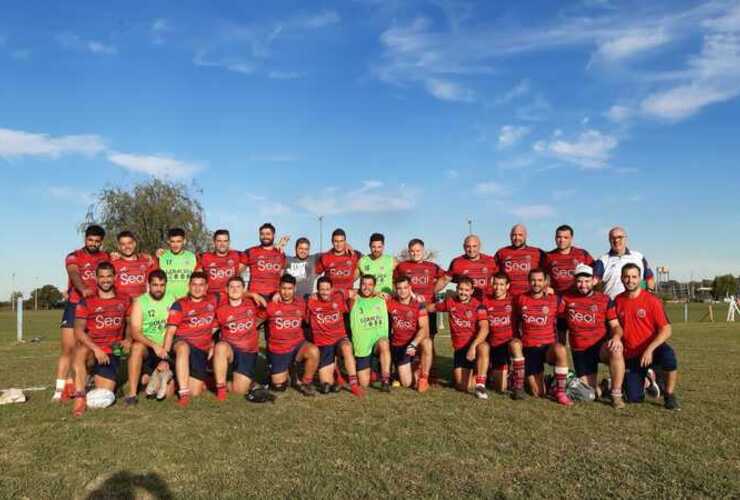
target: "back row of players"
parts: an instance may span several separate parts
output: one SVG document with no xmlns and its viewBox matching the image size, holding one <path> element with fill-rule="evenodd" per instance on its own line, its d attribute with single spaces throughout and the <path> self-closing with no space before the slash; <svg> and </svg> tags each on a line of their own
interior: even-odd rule
<svg viewBox="0 0 740 500">
<path fill-rule="evenodd" d="M 252 389 L 259 347 L 258 327 L 264 323 L 271 390 L 286 390 L 294 363 L 303 364 L 303 375 L 295 387 L 306 396 L 314 396 L 313 381 L 317 371 L 321 393 L 337 391 L 346 383 L 338 365 L 341 358 L 352 393 L 361 397 L 373 376 L 372 359 L 379 361 L 381 389 L 389 392 L 393 366 L 402 385 L 426 392 L 434 365 L 434 338 L 437 331 L 436 312 L 447 312 L 454 355 L 454 386 L 487 400 L 486 382 L 496 390 L 504 392 L 511 377 L 513 398 L 525 398 L 525 385 L 531 395 L 544 396 L 544 363 L 554 365 L 553 399 L 564 406 L 573 404 L 565 392 L 568 367 L 566 344 L 570 343 L 576 376 L 595 388 L 599 362 L 609 365 L 611 392 L 603 395 L 618 409 L 627 401 L 641 401 L 647 372 L 654 367 L 663 370 L 665 408 L 679 409 L 675 392 L 677 365 L 674 352 L 666 342 L 672 332 L 660 300 L 642 286 L 652 287 L 652 274 L 643 256 L 626 248 L 625 230 L 615 227 L 609 235 L 613 250 L 595 262 L 587 251 L 572 246 L 573 228 L 561 225 L 556 231 L 557 248 L 547 253 L 528 245 L 526 227 L 516 224 L 510 231 L 511 244 L 491 256 L 481 253 L 481 240 L 473 234 L 464 239 L 464 254 L 452 260 L 447 272 L 427 259 L 423 240 L 410 240 L 406 262 L 384 254 L 384 236 L 377 233 L 370 236 L 370 253 L 363 256 L 348 245 L 343 229 L 333 231 L 331 250 L 311 256 L 308 238 L 297 239 L 294 258 L 285 256 L 287 237 L 275 242 L 275 227 L 268 223 L 259 228 L 260 244 L 241 252 L 231 250 L 228 230 L 215 231 L 212 250 L 197 256 L 186 249 L 186 233 L 177 227 L 168 231 L 167 248 L 154 257 L 137 252 L 136 236 L 126 230 L 117 235 L 118 251 L 109 255 L 101 250 L 106 231 L 95 225 L 86 228 L 84 247 L 69 254 L 65 262 L 69 280 L 68 300 L 62 321 L 62 352 L 59 359 L 54 401 L 75 398 L 74 414 L 84 413 L 87 374 L 92 373 L 96 388 L 115 389 L 121 350 L 129 352 L 127 405 L 135 404 L 140 383 L 147 383 L 146 393 L 163 399 L 177 390 L 179 404 L 185 406 L 212 383 L 218 400 L 226 399 L 227 391 L 244 394 Z M 455 293 L 436 300 L 451 280 L 456 284 Z M 599 282 L 609 295 L 593 290 Z M 248 287 L 240 275 L 249 271 Z"/>
</svg>

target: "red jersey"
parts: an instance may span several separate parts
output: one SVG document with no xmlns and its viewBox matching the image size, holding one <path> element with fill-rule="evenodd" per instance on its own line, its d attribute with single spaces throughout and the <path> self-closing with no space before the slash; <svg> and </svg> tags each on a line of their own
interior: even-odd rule
<svg viewBox="0 0 740 500">
<path fill-rule="evenodd" d="M 572 247 L 569 254 L 562 254 L 557 248 L 545 254 L 544 267 L 550 278 L 551 287 L 560 295 L 570 290 L 574 287 L 575 281 L 574 273 L 577 265 L 584 264 L 592 266 L 594 261 L 590 254 L 586 251 L 580 248 Z"/>
<path fill-rule="evenodd" d="M 225 292 L 227 283 L 230 278 L 234 276 L 238 276 L 241 262 L 241 253 L 237 251 L 232 250 L 221 256 L 214 252 L 204 252 L 198 258 L 198 262 L 196 266 L 196 270 L 204 270 L 208 275 L 208 293 L 212 295 L 218 292 Z"/>
<path fill-rule="evenodd" d="M 74 265 L 78 267 L 80 276 L 82 281 L 85 286 L 93 291 L 97 289 L 96 275 L 95 273 L 98 264 L 110 260 L 108 253 L 100 251 L 92 254 L 87 252 L 86 248 L 82 248 L 72 252 L 65 257 L 65 266 Z M 81 294 L 73 285 L 71 279 L 68 279 L 68 302 L 74 304 L 78 303 L 81 298 Z"/>
<path fill-rule="evenodd" d="M 126 295 L 121 294 L 114 297 L 106 299 L 95 296 L 80 299 L 75 310 L 76 319 L 85 320 L 85 330 L 92 341 L 106 353 L 111 354 L 113 344 L 121 342 L 124 338 L 126 319 L 130 313 L 131 299 Z"/>
<path fill-rule="evenodd" d="M 341 292 L 335 292 L 329 301 L 324 301 L 317 297 L 310 297 L 306 305 L 306 313 L 313 337 L 313 343 L 319 347 L 324 346 L 333 345 L 341 339 L 347 336 L 344 320 L 344 314 L 349 312 L 346 300 Z"/>
<path fill-rule="evenodd" d="M 112 261 L 116 273 L 115 280 L 115 286 L 118 293 L 126 294 L 133 299 L 147 292 L 147 279 L 150 272 L 157 268 L 158 265 L 156 260 L 149 256 L 137 254 L 130 260 L 122 258 Z"/>
<path fill-rule="evenodd" d="M 555 343 L 556 339 L 556 323 L 559 299 L 556 295 L 545 295 L 540 298 L 534 298 L 529 292 L 515 297 L 517 319 L 520 326 L 522 343 L 524 347 L 533 347 Z"/>
<path fill-rule="evenodd" d="M 250 272 L 249 286 L 247 290 L 263 295 L 271 295 L 278 291 L 280 278 L 286 266 L 287 260 L 285 254 L 276 248 L 272 248 L 268 249 L 261 246 L 254 246 L 244 251 L 241 255 L 241 263 L 248 267 Z"/>
<path fill-rule="evenodd" d="M 424 297 L 425 301 L 431 303 L 434 299 L 435 294 L 434 290 L 437 280 L 445 275 L 444 271 L 441 267 L 434 263 L 429 261 L 416 262 L 410 261 L 404 261 L 399 263 L 394 270 L 394 279 L 398 278 L 402 276 L 406 276 L 410 279 L 412 291 L 416 294 Z"/>
<path fill-rule="evenodd" d="M 498 250 L 495 256 L 498 267 L 510 278 L 510 286 L 509 293 L 514 296 L 520 295 L 526 292 L 529 288 L 528 275 L 531 270 L 543 267 L 544 261 L 544 254 L 541 249 L 534 247 L 526 246 L 515 248 L 511 246 L 507 246 Z"/>
<path fill-rule="evenodd" d="M 267 341 L 267 348 L 269 352 L 280 354 L 288 353 L 292 351 L 302 343 L 305 339 L 303 328 L 303 322 L 305 318 L 306 306 L 304 301 L 296 298 L 291 303 L 277 302 L 269 302 L 267 308 L 260 311 L 260 317 L 265 318 L 268 322 L 269 335 Z"/>
<path fill-rule="evenodd" d="M 397 297 L 393 297 L 386 300 L 387 309 L 390 319 L 390 324 L 391 334 L 390 338 L 392 346 L 397 347 L 404 346 L 411 342 L 416 335 L 419 329 L 419 319 L 429 316 L 423 304 L 413 299 L 407 304 L 403 304 Z"/>
<path fill-rule="evenodd" d="M 171 306 L 167 321 L 167 326 L 176 326 L 175 338 L 186 342 L 190 345 L 201 350 L 209 350 L 212 345 L 212 337 L 213 331 L 216 327 L 216 301 L 208 296 L 196 302 L 187 296 L 178 300 Z"/>
<path fill-rule="evenodd" d="M 467 303 L 460 302 L 457 298 L 447 297 L 436 303 L 434 308 L 438 312 L 447 312 L 450 331 L 453 347 L 456 350 L 466 347 L 474 338 L 478 333 L 479 321 L 487 321 L 487 313 L 481 302 L 474 298 Z"/>
<path fill-rule="evenodd" d="M 317 275 L 323 274 L 327 276 L 331 279 L 334 289 L 343 293 L 352 288 L 355 280 L 355 274 L 360 256 L 356 251 L 349 255 L 343 254 L 337 255 L 331 250 L 320 255 L 319 259 L 317 260 L 315 270 Z"/>
<path fill-rule="evenodd" d="M 509 342 L 514 336 L 515 329 L 514 300 L 510 294 L 501 299 L 496 299 L 490 296 L 483 300 L 483 304 L 486 309 L 489 326 L 489 335 L 488 339 L 489 343 L 492 347 L 496 347 L 502 344 Z"/>
<path fill-rule="evenodd" d="M 448 269 L 447 274 L 455 283 L 458 276 L 466 276 L 472 280 L 476 293 L 476 297 L 481 298 L 491 293 L 492 276 L 498 272 L 498 267 L 494 257 L 480 253 L 478 260 L 473 260 L 464 255 L 458 256 L 452 260 Z"/>
<path fill-rule="evenodd" d="M 610 301 L 607 295 L 600 292 L 594 292 L 585 297 L 579 293 L 569 293 L 564 295 L 560 302 L 558 312 L 560 317 L 564 319 L 569 331 L 569 343 L 573 351 L 580 351 L 590 348 L 606 336 L 607 332 L 607 323 L 606 316 Z"/>
<path fill-rule="evenodd" d="M 250 299 L 243 299 L 240 305 L 234 307 L 228 302 L 216 308 L 216 321 L 221 331 L 221 340 L 228 342 L 233 348 L 242 351 L 255 353 L 259 351 L 257 326 L 259 307 Z"/>
<path fill-rule="evenodd" d="M 657 335 L 659 329 L 670 323 L 665 313 L 663 305 L 659 298 L 648 292 L 642 290 L 637 298 L 630 298 L 628 292 L 624 292 L 616 297 L 610 306 L 607 316 L 608 319 L 618 319 L 624 333 L 622 338 L 625 359 L 630 359 L 637 356 L 641 356 L 645 349 Z"/>
</svg>

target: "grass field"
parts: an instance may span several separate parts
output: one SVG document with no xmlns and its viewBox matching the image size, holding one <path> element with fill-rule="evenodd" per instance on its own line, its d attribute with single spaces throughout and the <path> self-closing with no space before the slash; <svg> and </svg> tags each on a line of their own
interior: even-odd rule
<svg viewBox="0 0 740 500">
<path fill-rule="evenodd" d="M 672 342 L 679 356 L 681 413 L 668 412 L 652 401 L 617 412 L 599 402 L 564 408 L 544 399 L 515 402 L 499 394 L 484 402 L 442 387 L 421 395 L 397 388 L 390 396 L 373 390 L 361 401 L 347 393 L 306 399 L 291 390 L 273 405 L 251 405 L 236 397 L 219 406 L 210 394 L 183 410 L 170 401 L 159 403 L 142 400 L 137 407 L 90 411 L 81 419 L 72 419 L 70 407 L 50 405 L 51 389 L 31 393 L 28 404 L 0 406 L 0 496 L 18 498 L 124 498 L 147 493 L 157 498 L 266 497 L 590 497 L 650 497 L 657 498 L 740 497 L 740 385 L 737 372 L 740 355 L 740 324 L 677 323 Z M 59 311 L 27 314 L 26 337 L 42 336 L 41 343 L 15 344 L 15 318 L 8 312 L 0 312 L 0 388 L 51 385 L 56 361 Z M 444 376 L 449 375 L 449 338 L 437 338 Z"/>
</svg>

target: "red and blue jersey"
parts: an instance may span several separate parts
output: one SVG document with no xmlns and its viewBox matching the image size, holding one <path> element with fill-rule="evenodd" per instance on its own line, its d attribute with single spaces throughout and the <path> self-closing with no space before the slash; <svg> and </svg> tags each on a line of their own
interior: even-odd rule
<svg viewBox="0 0 740 500">
<path fill-rule="evenodd" d="M 216 308 L 216 320 L 221 332 L 221 340 L 227 342 L 234 348 L 241 351 L 257 353 L 259 349 L 257 325 L 259 318 L 259 307 L 250 299 L 242 299 L 241 304 L 234 306 L 228 302 Z"/>
<path fill-rule="evenodd" d="M 491 346 L 495 347 L 508 342 L 513 338 L 516 330 L 513 297 L 507 294 L 503 299 L 496 299 L 492 297 L 486 297 L 482 303 L 486 309 L 489 326 L 489 334 L 488 341 Z"/>
<path fill-rule="evenodd" d="M 458 350 L 467 346 L 474 338 L 478 334 L 480 321 L 487 321 L 487 311 L 479 300 L 472 298 L 468 303 L 463 303 L 455 297 L 447 297 L 435 304 L 435 310 L 438 312 L 447 312 L 451 338 L 454 350 Z"/>
<path fill-rule="evenodd" d="M 390 337 L 391 345 L 395 347 L 400 347 L 406 345 L 413 340 L 419 330 L 419 323 L 420 319 L 428 316 L 427 311 L 423 304 L 413 299 L 407 304 L 402 303 L 397 297 L 392 297 L 385 301 L 390 319 Z"/>
<path fill-rule="evenodd" d="M 429 303 L 433 302 L 435 294 L 434 290 L 437 280 L 445 275 L 444 270 L 435 263 L 428 261 L 415 262 L 411 261 L 404 261 L 399 263 L 394 270 L 394 279 L 404 276 L 408 277 L 410 281 L 412 290 L 416 295 L 423 296 L 425 301 Z"/>
<path fill-rule="evenodd" d="M 458 256 L 452 260 L 446 274 L 451 278 L 453 282 L 457 282 L 458 278 L 464 276 L 472 279 L 476 297 L 480 299 L 491 293 L 492 278 L 498 271 L 498 267 L 493 257 L 485 254 L 480 253 L 478 258 L 472 259 L 465 255 Z"/>
<path fill-rule="evenodd" d="M 311 328 L 313 343 L 320 347 L 334 344 L 347 335 L 344 320 L 344 315 L 349 312 L 346 300 L 341 292 L 335 292 L 329 301 L 324 301 L 317 297 L 310 297 L 306 304 L 306 315 Z"/>
<path fill-rule="evenodd" d="M 65 267 L 72 265 L 77 266 L 81 280 L 86 287 L 93 291 L 97 289 L 96 274 L 96 267 L 102 262 L 110 261 L 109 254 L 101 251 L 94 253 L 89 253 L 84 247 L 68 254 L 65 259 Z M 74 304 L 78 303 L 82 296 L 80 291 L 75 288 L 70 278 L 68 281 L 68 302 Z"/>
<path fill-rule="evenodd" d="M 267 308 L 260 311 L 260 316 L 268 321 L 268 327 L 269 335 L 267 339 L 267 348 L 269 352 L 277 354 L 282 354 L 291 352 L 305 341 L 305 337 L 303 327 L 306 311 L 306 305 L 304 301 L 296 298 L 291 303 L 286 303 L 282 301 L 276 302 L 268 302 Z"/>
<path fill-rule="evenodd" d="M 510 286 L 509 293 L 515 297 L 524 293 L 529 289 L 529 272 L 534 269 L 542 268 L 544 263 L 544 253 L 540 248 L 526 246 L 518 247 L 509 246 L 499 249 L 495 255 L 495 259 L 499 268 L 502 272 L 506 273 L 510 281 Z"/>
<path fill-rule="evenodd" d="M 196 266 L 196 270 L 201 270 L 207 273 L 208 277 L 208 294 L 212 295 L 219 292 L 225 292 L 228 280 L 234 276 L 239 276 L 239 272 L 241 263 L 241 253 L 237 251 L 231 250 L 224 255 L 220 255 L 215 252 L 203 252 L 198 258 L 198 262 Z"/>
<path fill-rule="evenodd" d="M 286 255 L 280 250 L 276 248 L 266 248 L 258 245 L 247 249 L 241 255 L 241 263 L 245 265 L 249 270 L 249 291 L 264 295 L 271 295 L 278 291 L 280 278 L 287 263 Z"/>
<path fill-rule="evenodd" d="M 167 326 L 176 326 L 175 339 L 183 340 L 195 348 L 208 351 L 212 345 L 212 335 L 216 325 L 216 300 L 210 297 L 196 301 L 188 296 L 178 300 L 171 306 L 167 321 Z"/>
<path fill-rule="evenodd" d="M 331 279 L 332 283 L 334 289 L 344 294 L 348 290 L 352 289 L 354 284 L 356 271 L 360 257 L 359 252 L 354 251 L 351 255 L 343 254 L 338 255 L 331 250 L 320 255 L 315 268 L 317 276 L 323 274 Z"/>
<path fill-rule="evenodd" d="M 117 293 L 125 294 L 133 299 L 147 292 L 147 281 L 149 273 L 158 267 L 157 261 L 148 255 L 136 254 L 132 259 L 120 258 L 112 261 L 115 271 L 115 285 Z"/>
<path fill-rule="evenodd" d="M 588 252 L 580 248 L 572 247 L 569 253 L 565 254 L 561 253 L 559 249 L 552 250 L 545 255 L 544 268 L 550 279 L 550 283 L 555 292 L 562 295 L 570 290 L 574 287 L 575 281 L 574 273 L 577 265 L 582 264 L 593 266 L 594 260 Z"/>
<path fill-rule="evenodd" d="M 641 355 L 657 335 L 659 330 L 670 323 L 667 317 L 661 300 L 651 293 L 642 290 L 636 298 L 630 298 L 628 292 L 624 292 L 616 297 L 610 306 L 607 315 L 609 320 L 617 319 L 622 327 L 623 331 L 622 339 L 625 359 L 630 359 Z"/>
<path fill-rule="evenodd" d="M 85 331 L 92 341 L 106 353 L 111 354 L 113 344 L 121 342 L 124 338 L 126 319 L 130 313 L 131 299 L 126 295 L 121 294 L 110 298 L 103 298 L 96 296 L 80 299 L 75 309 L 75 318 L 85 321 Z"/>
<path fill-rule="evenodd" d="M 568 293 L 562 296 L 559 306 L 559 316 L 566 322 L 569 333 L 569 343 L 573 351 L 580 351 L 588 349 L 604 338 L 607 333 L 607 312 L 610 301 L 606 295 L 600 292 L 593 292 L 589 295 L 585 296 L 578 293 Z"/>
<path fill-rule="evenodd" d="M 556 323 L 558 311 L 559 298 L 555 295 L 544 295 L 539 298 L 535 298 L 528 292 L 515 297 L 515 308 L 517 321 L 521 331 L 521 339 L 524 347 L 535 347 L 555 343 L 556 339 Z"/>
</svg>

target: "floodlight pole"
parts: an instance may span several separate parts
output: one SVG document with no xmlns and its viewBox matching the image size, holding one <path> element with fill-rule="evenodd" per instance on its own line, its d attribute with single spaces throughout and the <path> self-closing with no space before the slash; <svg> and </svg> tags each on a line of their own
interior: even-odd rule
<svg viewBox="0 0 740 500">
<path fill-rule="evenodd" d="M 319 233 L 320 249 L 320 253 L 323 253 L 323 215 L 322 215 L 318 217 L 319 225 Z"/>
<path fill-rule="evenodd" d="M 22 342 L 23 338 L 23 299 L 21 295 L 17 299 L 17 304 L 16 308 L 17 314 L 17 342 Z"/>
<path fill-rule="evenodd" d="M 473 223 L 472 219 L 468 219 L 467 222 L 468 226 L 469 234 L 473 234 L 472 227 L 472 223 Z"/>
<path fill-rule="evenodd" d="M 37 312 L 38 310 L 38 295 L 39 291 L 38 282 L 38 277 L 35 277 L 35 281 L 36 289 L 34 292 L 34 311 Z"/>
</svg>

